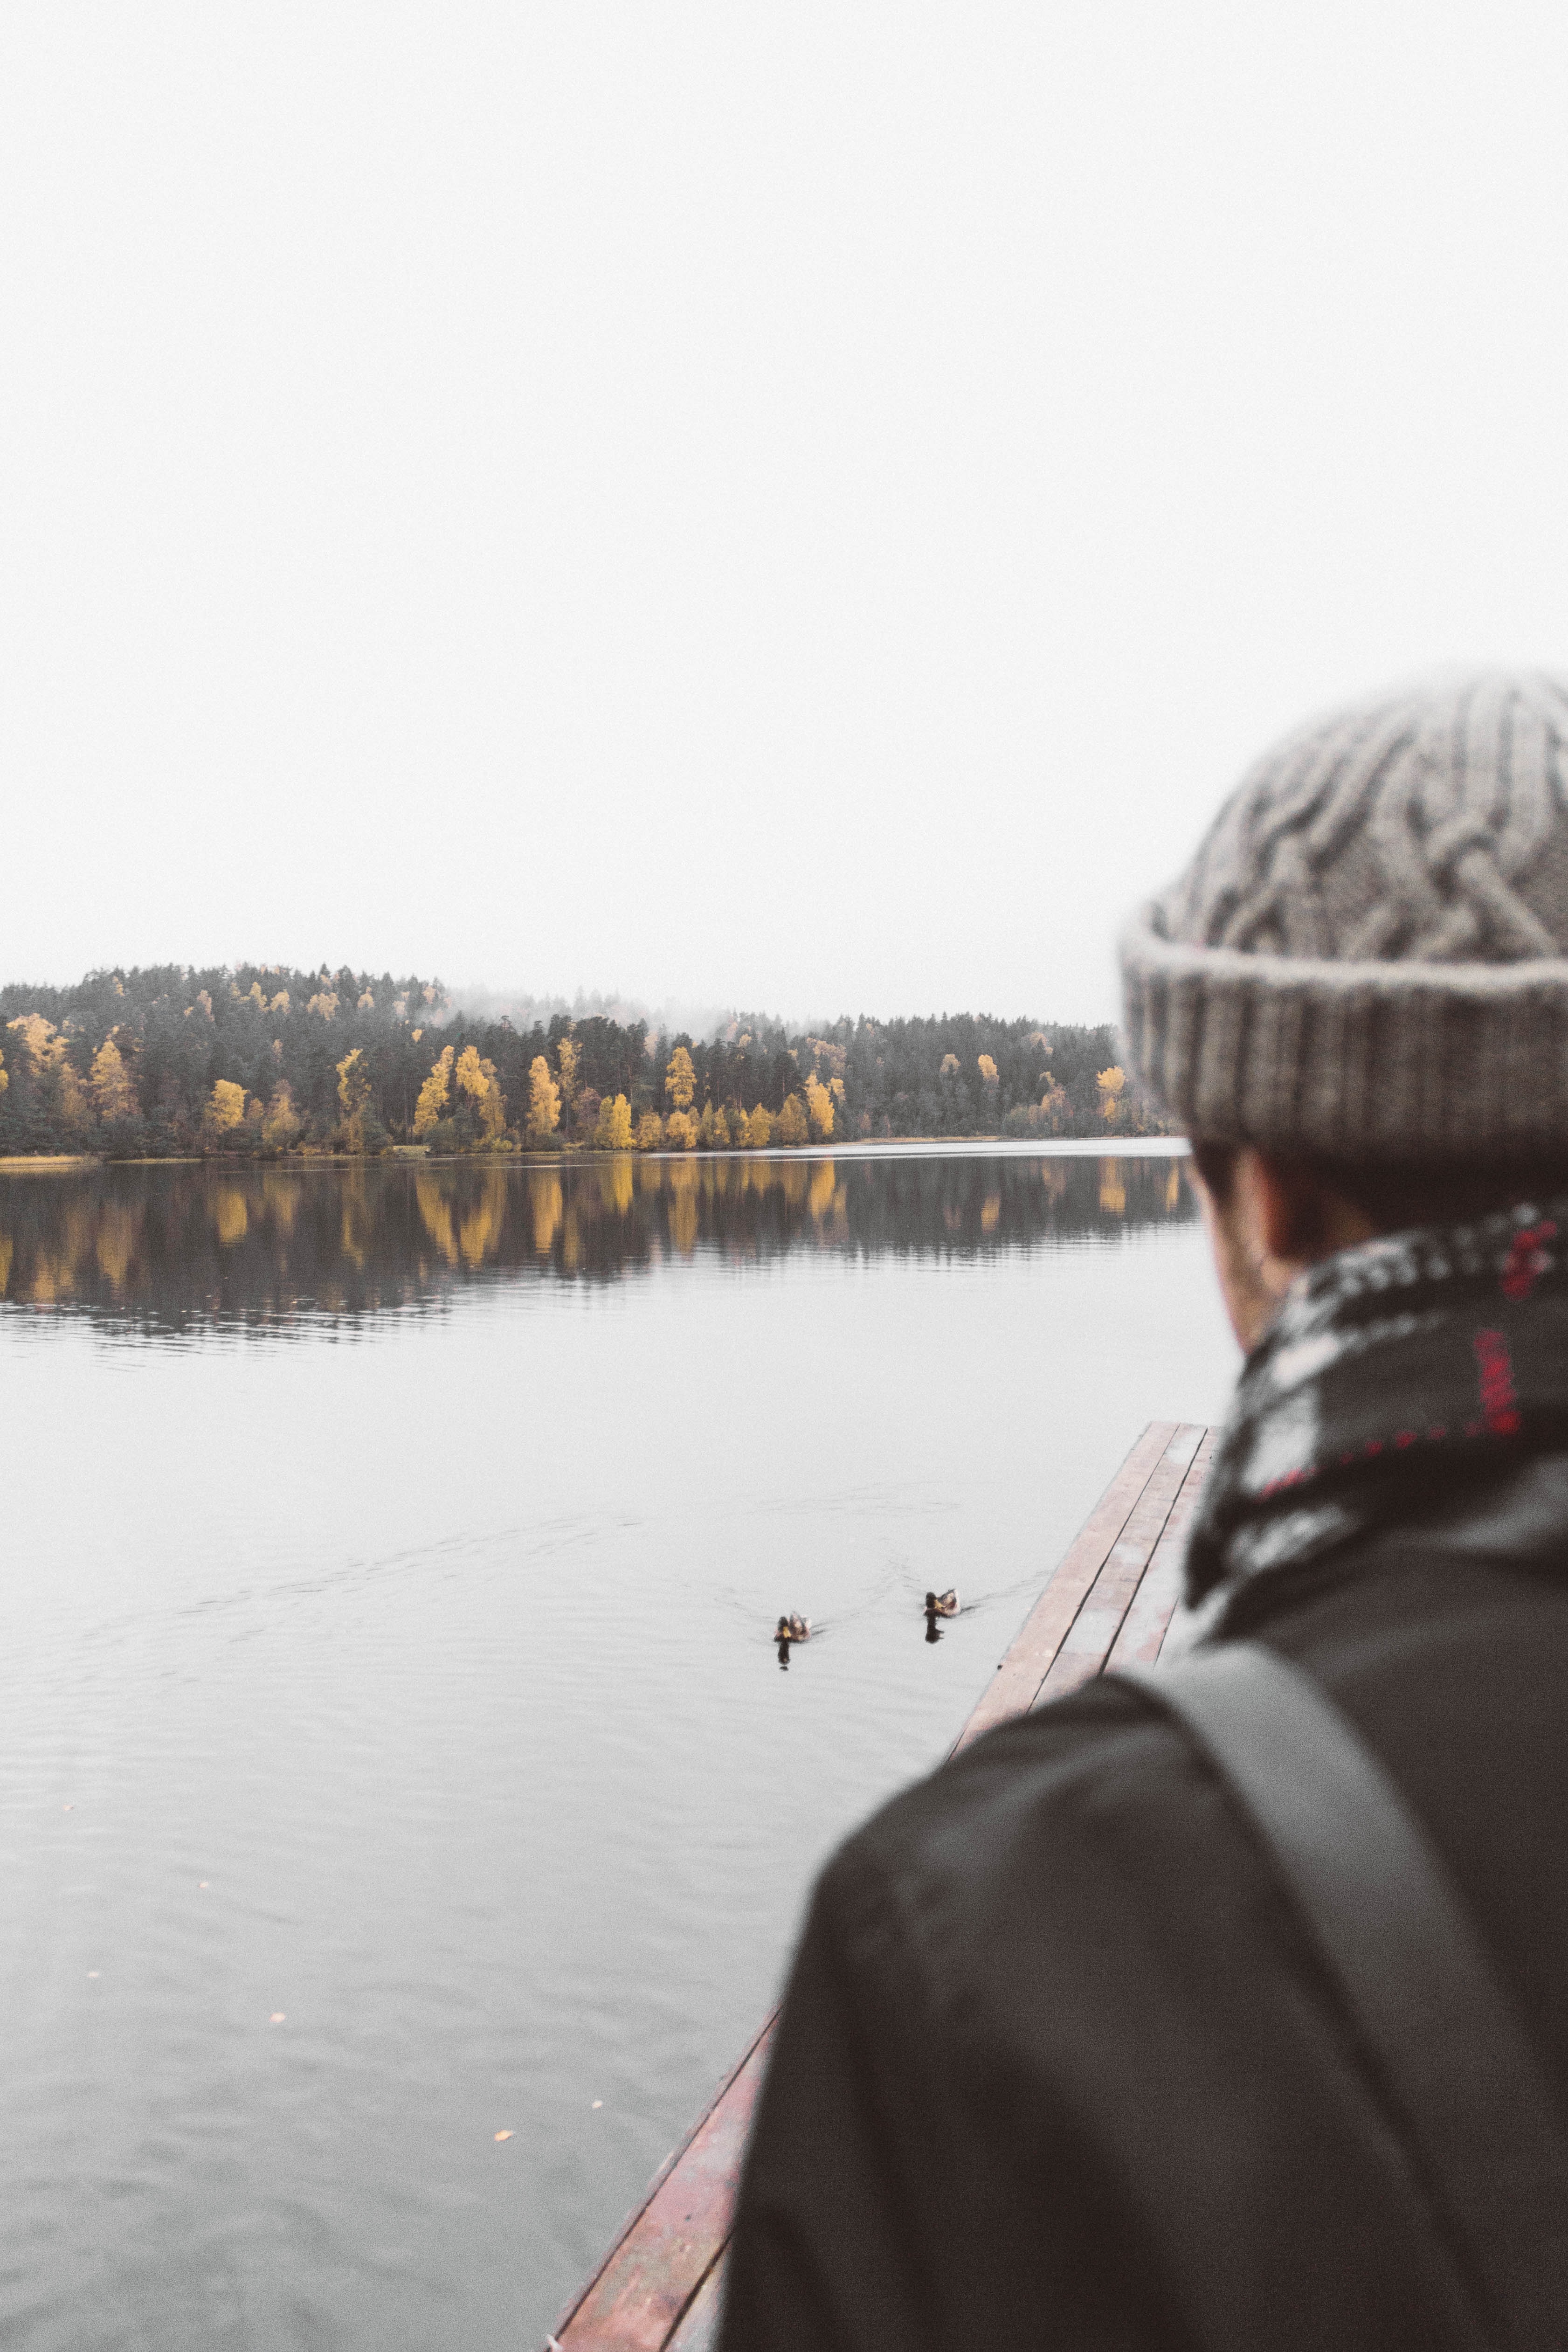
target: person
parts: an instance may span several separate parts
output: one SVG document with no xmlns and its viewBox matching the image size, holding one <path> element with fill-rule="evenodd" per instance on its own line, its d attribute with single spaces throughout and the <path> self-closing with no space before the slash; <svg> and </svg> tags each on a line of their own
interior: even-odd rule
<svg viewBox="0 0 1568 2352">
<path fill-rule="evenodd" d="M 1379 696 L 1300 730 L 1248 773 L 1178 882 L 1133 920 L 1122 944 L 1127 1048 L 1144 1084 L 1192 1138 L 1194 1181 L 1245 1366 L 1189 1538 L 1181 1637 L 1192 1665 L 1259 1643 L 1330 1701 L 1425 1832 L 1557 2116 L 1568 2108 L 1568 683 L 1531 673 L 1447 676 Z M 1218 1769 L 1150 1687 L 1111 1677 L 991 1732 L 853 1835 L 821 1877 L 799 1948 L 740 2183 L 719 2341 L 727 2352 L 1008 2352 L 1008 2347 L 1282 2347 L 1282 2352 L 1405 2352 L 1490 2340 L 1405 2118 L 1267 1844 Z"/>
</svg>

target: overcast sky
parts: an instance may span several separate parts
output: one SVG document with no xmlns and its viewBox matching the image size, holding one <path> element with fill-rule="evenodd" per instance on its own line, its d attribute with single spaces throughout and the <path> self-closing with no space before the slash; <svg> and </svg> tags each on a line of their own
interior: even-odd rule
<svg viewBox="0 0 1568 2352">
<path fill-rule="evenodd" d="M 253 958 L 435 971 L 502 988 L 612 990 L 813 1015 L 960 1009 L 1104 1019 L 1116 1010 L 1111 939 L 1127 904 L 1167 876 L 1248 756 L 1314 706 L 1441 658 L 1568 659 L 1568 10 L 1442 0 L 901 5 L 367 0 L 84 6 L 12 8 L 0 36 L 0 976 L 66 980 L 98 963 Z"/>
</svg>

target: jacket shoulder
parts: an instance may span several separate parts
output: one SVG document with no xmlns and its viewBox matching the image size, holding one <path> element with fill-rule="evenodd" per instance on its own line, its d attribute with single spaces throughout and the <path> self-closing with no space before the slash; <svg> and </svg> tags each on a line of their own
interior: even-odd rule
<svg viewBox="0 0 1568 2352">
<path fill-rule="evenodd" d="M 933 1958 L 957 1964 L 961 1948 L 998 1937 L 1070 1936 L 1084 1907 L 1159 1905 L 1169 1853 L 1236 1845 L 1238 1823 L 1232 1802 L 1212 1771 L 1158 1705 L 1131 1685 L 1111 1677 L 1000 1726 L 891 1801 L 841 1846 L 823 1874 L 820 1897 L 852 1942 L 862 1933 L 870 1945 L 894 1927 L 928 1948 Z"/>
</svg>

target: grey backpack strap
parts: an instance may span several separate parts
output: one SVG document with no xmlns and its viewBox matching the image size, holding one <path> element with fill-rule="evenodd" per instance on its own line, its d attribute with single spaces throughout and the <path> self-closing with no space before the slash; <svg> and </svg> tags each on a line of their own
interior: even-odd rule
<svg viewBox="0 0 1568 2352">
<path fill-rule="evenodd" d="M 1246 1809 L 1316 1942 L 1386 2090 L 1397 2104 L 1430 2197 L 1458 2252 L 1488 2338 L 1512 2352 L 1561 2352 L 1568 2343 L 1568 2143 L 1543 2072 L 1442 1862 L 1397 1790 L 1344 1717 L 1309 1678 L 1260 1644 L 1232 1641 L 1162 1669 L 1122 1672 L 1180 1721 Z"/>
</svg>

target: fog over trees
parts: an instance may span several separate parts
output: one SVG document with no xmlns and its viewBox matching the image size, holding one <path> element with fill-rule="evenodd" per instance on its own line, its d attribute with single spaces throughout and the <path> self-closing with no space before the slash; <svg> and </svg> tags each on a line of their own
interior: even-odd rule
<svg viewBox="0 0 1568 2352">
<path fill-rule="evenodd" d="M 709 1037 L 668 1033 L 642 1020 L 559 1012 L 523 1028 L 507 1017 L 470 1017 L 434 979 L 248 964 L 197 971 L 184 965 L 92 972 L 73 987 L 0 986 L 0 1153 L 98 1152 L 110 1157 L 321 1152 L 362 1156 L 413 1147 L 436 1156 L 558 1150 L 749 1149 L 905 1136 L 1082 1136 L 1161 1131 L 1117 1064 L 1114 1030 L 971 1013 L 900 1019 L 841 1018 L 813 1034 L 766 1018 L 733 1018 Z"/>
</svg>

